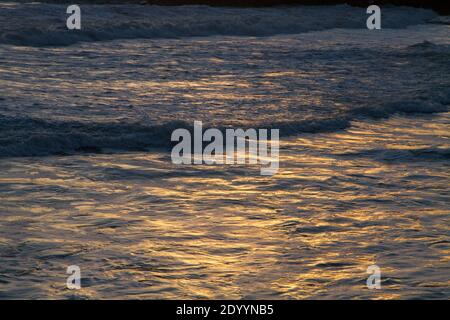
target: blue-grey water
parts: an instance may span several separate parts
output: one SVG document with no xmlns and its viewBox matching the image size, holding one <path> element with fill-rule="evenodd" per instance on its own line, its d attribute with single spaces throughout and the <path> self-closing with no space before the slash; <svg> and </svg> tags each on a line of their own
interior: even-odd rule
<svg viewBox="0 0 450 320">
<path fill-rule="evenodd" d="M 450 165 L 450 29 L 447 17 L 440 17 L 428 10 L 405 8 L 383 8 L 383 30 L 367 31 L 365 9 L 344 6 L 265 9 L 226 9 L 202 7 L 110 6 L 82 5 L 82 31 L 66 31 L 64 5 L 0 3 L 0 299 L 34 298 L 272 298 L 276 299 L 331 298 L 384 299 L 395 298 L 450 299 Z M 191 124 L 201 119 L 206 125 L 281 129 L 280 169 L 275 176 L 261 176 L 258 165 L 173 165 L 170 158 L 170 131 L 180 126 Z M 380 291 L 366 288 L 367 267 L 375 264 L 381 268 L 382 284 Z M 82 273 L 81 290 L 66 289 L 67 266 L 79 265 Z"/>
</svg>

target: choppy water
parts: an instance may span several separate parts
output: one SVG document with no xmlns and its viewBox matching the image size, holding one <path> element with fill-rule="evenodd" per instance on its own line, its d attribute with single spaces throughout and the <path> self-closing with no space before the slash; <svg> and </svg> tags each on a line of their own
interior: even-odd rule
<svg viewBox="0 0 450 320">
<path fill-rule="evenodd" d="M 0 78 L 0 298 L 450 298 L 449 176 L 450 28 L 445 24 L 436 24 L 436 15 L 429 10 L 392 9 L 387 12 L 386 28 L 375 33 L 364 29 L 365 10 L 339 6 L 324 11 L 336 19 L 315 24 L 324 8 L 268 9 L 258 10 L 191 8 L 186 15 L 182 8 L 136 7 L 88 7 L 87 15 L 106 21 L 113 14 L 116 26 L 65 37 L 63 7 L 55 5 L 0 5 Z M 190 125 L 195 120 L 202 120 L 209 126 L 229 126 L 281 128 L 280 172 L 273 177 L 261 177 L 256 166 L 173 166 L 168 150 L 171 129 Z M 382 269 L 382 290 L 370 291 L 366 288 L 366 267 L 375 263 Z M 83 288 L 77 292 L 65 288 L 67 265 L 81 266 Z M 17 28 L 12 28 L 23 16 L 41 17 Z M 171 22 L 151 21 L 147 18 L 165 15 L 173 17 Z M 139 20 L 130 26 L 126 16 L 139 12 Z M 209 27 L 218 21 L 222 29 Z M 125 23 L 127 32 L 117 32 Z M 87 18 L 89 29 L 95 24 Z"/>
</svg>

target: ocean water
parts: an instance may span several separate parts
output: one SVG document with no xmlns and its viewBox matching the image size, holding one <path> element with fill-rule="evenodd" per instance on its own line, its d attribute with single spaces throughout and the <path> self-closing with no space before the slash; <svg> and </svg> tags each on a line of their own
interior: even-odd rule
<svg viewBox="0 0 450 320">
<path fill-rule="evenodd" d="M 65 31 L 66 6 L 45 4 L 21 4 L 0 2 L 0 298 L 76 298 L 219 298 L 328 299 L 332 298 L 379 299 L 399 298 L 450 299 L 450 139 L 450 29 L 448 17 L 439 17 L 430 10 L 388 7 L 383 9 L 382 31 L 367 31 L 365 9 L 344 6 L 247 9 L 192 7 L 82 5 L 82 31 Z M 173 129 L 191 126 L 194 120 L 202 120 L 207 127 L 280 128 L 280 169 L 275 176 L 261 176 L 258 165 L 173 165 L 170 156 L 170 135 Z M 382 271 L 382 289 L 367 290 L 367 267 L 375 263 Z M 82 273 L 81 290 L 66 289 L 67 266 L 79 265 Z"/>
</svg>

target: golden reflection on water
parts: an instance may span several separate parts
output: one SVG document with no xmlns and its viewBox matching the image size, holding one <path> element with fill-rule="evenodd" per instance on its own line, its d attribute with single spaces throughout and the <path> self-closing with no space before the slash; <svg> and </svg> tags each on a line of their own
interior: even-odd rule
<svg viewBox="0 0 450 320">
<path fill-rule="evenodd" d="M 172 165 L 165 153 L 122 154 L 48 158 L 42 163 L 26 161 L 3 165 L 0 184 L 13 186 L 2 198 L 1 232 L 0 245 L 10 253 L 4 264 L 11 266 L 11 274 L 20 278 L 20 283 L 36 294 L 56 298 L 74 295 L 84 298 L 264 298 L 287 299 L 320 298 L 356 298 L 389 299 L 425 295 L 448 288 L 448 268 L 450 249 L 445 235 L 449 230 L 449 218 L 441 195 L 448 184 L 448 173 L 436 163 L 437 171 L 420 163 L 379 161 L 373 158 L 338 156 L 343 152 L 355 152 L 377 147 L 381 141 L 392 148 L 405 149 L 391 138 L 388 128 L 370 128 L 366 123 L 364 128 L 356 126 L 350 132 L 298 137 L 283 141 L 279 173 L 272 177 L 259 176 L 259 166 L 190 166 L 182 168 Z M 76 264 L 82 267 L 85 286 L 75 293 L 64 290 L 66 264 Z M 383 290 L 370 291 L 366 287 L 366 268 L 375 263 L 382 268 Z M 418 132 L 404 147 L 413 149 L 426 143 L 427 135 Z M 431 175 L 433 179 L 416 182 L 414 176 Z M 396 134 L 405 140 L 411 131 L 405 130 Z M 21 276 L 24 268 L 31 271 Z M 25 260 L 17 252 L 25 252 Z M 443 134 L 442 127 L 434 131 Z"/>
</svg>

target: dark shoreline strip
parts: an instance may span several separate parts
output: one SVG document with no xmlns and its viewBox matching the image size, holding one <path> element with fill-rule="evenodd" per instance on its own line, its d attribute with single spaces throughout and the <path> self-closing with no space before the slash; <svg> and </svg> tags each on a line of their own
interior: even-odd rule
<svg viewBox="0 0 450 320">
<path fill-rule="evenodd" d="M 387 5 L 406 6 L 431 9 L 442 15 L 450 15 L 450 1 L 446 0 L 78 0 L 78 3 L 107 4 L 124 4 L 129 3 L 171 6 L 184 5 L 203 5 L 225 7 L 223 6 L 234 7 L 259 7 L 282 6 L 305 5 L 332 5 L 345 4 L 362 7 L 366 7 L 372 4 L 383 5 Z M 55 3 L 71 3 L 74 1 L 66 0 L 42 0 L 42 2 Z"/>
</svg>

